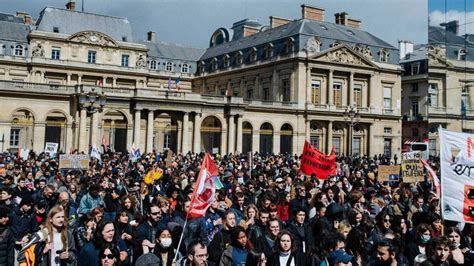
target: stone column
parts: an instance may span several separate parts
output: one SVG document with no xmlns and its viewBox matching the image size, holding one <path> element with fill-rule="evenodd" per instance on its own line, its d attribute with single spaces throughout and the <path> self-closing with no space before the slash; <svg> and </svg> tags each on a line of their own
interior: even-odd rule
<svg viewBox="0 0 474 266">
<path fill-rule="evenodd" d="M 67 81 L 66 85 L 70 86 L 71 84 L 71 73 L 67 73 Z"/>
<path fill-rule="evenodd" d="M 241 153 L 242 151 L 242 138 L 243 130 L 242 115 L 236 115 L 237 121 L 237 137 L 236 148 L 235 148 L 238 153 Z"/>
<path fill-rule="evenodd" d="M 252 152 L 259 151 L 260 151 L 260 145 L 259 147 L 260 141 L 260 134 L 259 130 L 255 129 L 253 129 L 252 136 Z"/>
<path fill-rule="evenodd" d="M 140 139 L 141 121 L 141 109 L 137 109 L 135 110 L 134 119 L 134 138 L 133 143 L 134 143 L 136 148 L 139 148 L 140 146 Z"/>
<path fill-rule="evenodd" d="M 308 103 L 312 103 L 312 98 L 311 77 L 311 67 L 308 66 L 306 69 L 306 90 L 305 88 L 306 96 L 306 102 Z"/>
<path fill-rule="evenodd" d="M 148 110 L 147 127 L 146 149 L 146 152 L 149 153 L 153 151 L 153 141 L 154 123 L 154 110 Z"/>
<path fill-rule="evenodd" d="M 73 133 L 72 126 L 73 128 L 73 123 L 66 123 L 66 131 L 65 142 L 65 146 L 63 149 L 63 151 L 68 154 L 73 146 Z"/>
<path fill-rule="evenodd" d="M 328 81 L 328 104 L 329 106 L 333 106 L 334 104 L 334 98 L 333 81 L 333 70 L 329 70 Z"/>
<path fill-rule="evenodd" d="M 82 83 L 82 75 L 78 75 L 78 84 L 81 85 Z"/>
<path fill-rule="evenodd" d="M 87 120 L 87 112 L 85 109 L 81 109 L 80 112 L 80 116 L 79 133 L 78 146 L 79 152 L 85 151 L 83 152 L 88 152 L 87 146 L 88 144 L 86 128 Z"/>
<path fill-rule="evenodd" d="M 44 121 L 42 122 L 35 122 L 33 131 L 34 131 L 32 138 L 33 138 L 33 150 L 38 153 L 42 152 L 44 151 L 45 141 L 45 136 L 46 126 Z M 29 139 L 26 140 L 29 141 Z"/>
<path fill-rule="evenodd" d="M 235 124 L 234 115 L 230 114 L 229 113 L 228 132 L 228 152 L 230 153 L 234 153 L 235 151 Z"/>
<path fill-rule="evenodd" d="M 115 77 L 113 77 L 112 82 L 112 87 L 115 88 L 117 87 L 117 78 Z"/>
<path fill-rule="evenodd" d="M 361 104 L 362 107 L 366 107 L 368 106 L 367 104 L 368 98 L 367 100 L 368 95 L 368 91 L 369 87 L 368 83 L 367 86 L 363 86 L 362 89 L 361 95 L 362 99 Z"/>
<path fill-rule="evenodd" d="M 105 87 L 107 84 L 107 77 L 102 77 L 102 87 Z"/>
<path fill-rule="evenodd" d="M 194 133 L 193 142 L 194 146 L 193 151 L 194 153 L 198 153 L 201 152 L 201 136 L 200 132 L 201 124 L 201 115 L 200 113 L 196 113 L 194 121 Z"/>
<path fill-rule="evenodd" d="M 96 112 L 97 113 L 93 113 L 91 117 L 90 134 L 90 144 L 91 146 L 94 145 L 98 146 L 98 135 L 99 130 L 98 125 L 98 113 Z"/>
<path fill-rule="evenodd" d="M 309 143 L 310 141 L 310 133 L 311 127 L 310 129 L 311 120 L 308 118 L 305 122 L 305 138 Z"/>
<path fill-rule="evenodd" d="M 183 132 L 182 128 L 183 122 L 180 120 L 178 120 L 177 123 L 177 132 L 178 132 L 176 149 L 177 149 L 176 153 L 181 153 L 182 151 L 181 143 L 182 139 L 182 132 Z"/>
<path fill-rule="evenodd" d="M 189 114 L 188 112 L 184 112 L 183 117 L 183 124 L 182 143 L 182 152 L 183 154 L 188 152 L 190 150 L 189 145 Z"/>
<path fill-rule="evenodd" d="M 367 97 L 367 106 L 371 108 L 371 110 L 374 106 L 373 103 L 373 99 L 371 99 L 372 96 L 370 95 L 375 95 L 375 87 L 374 75 L 372 75 L 374 74 L 370 75 L 369 83 L 369 87 Z M 383 101 L 381 101 L 381 109 L 383 109 Z M 383 98 L 383 90 L 381 91 L 382 95 L 382 100 Z M 372 110 L 371 111 L 372 113 Z"/>
<path fill-rule="evenodd" d="M 273 141 L 273 153 L 277 154 L 280 153 L 281 134 L 280 131 L 276 132 L 274 130 Z M 293 144 L 295 144 L 294 142 Z"/>
<path fill-rule="evenodd" d="M 326 144 L 327 142 L 326 151 L 327 153 L 331 152 L 332 146 L 332 135 L 333 137 L 332 130 L 332 121 L 328 121 L 327 131 L 327 135 Z"/>
<path fill-rule="evenodd" d="M 349 79 L 349 104 L 348 104 L 349 106 L 354 105 L 354 106 L 356 105 L 354 101 L 354 72 L 350 72 Z"/>
</svg>

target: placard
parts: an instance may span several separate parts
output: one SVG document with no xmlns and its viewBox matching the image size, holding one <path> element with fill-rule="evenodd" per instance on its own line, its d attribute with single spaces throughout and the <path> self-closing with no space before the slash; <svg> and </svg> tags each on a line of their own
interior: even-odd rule
<svg viewBox="0 0 474 266">
<path fill-rule="evenodd" d="M 59 168 L 62 169 L 76 169 L 80 170 L 80 169 L 84 170 L 89 168 L 90 157 L 89 155 L 79 154 L 62 154 L 61 156 L 60 154 Z"/>
<path fill-rule="evenodd" d="M 166 169 L 167 168 L 171 167 L 173 160 L 173 152 L 170 148 L 167 152 L 167 156 L 165 161 L 166 165 Z"/>
<path fill-rule="evenodd" d="M 420 159 L 409 159 L 407 160 L 402 160 L 402 165 L 401 163 L 403 182 L 406 183 L 413 183 L 420 182 L 424 181 L 424 167 Z"/>
<path fill-rule="evenodd" d="M 379 165 L 378 168 L 378 181 L 392 181 L 396 182 L 399 181 L 400 171 L 400 165 Z"/>
<path fill-rule="evenodd" d="M 49 153 L 50 157 L 55 157 L 56 154 L 58 149 L 59 144 L 58 143 L 46 142 L 45 145 L 45 150 L 44 148 L 45 153 Z"/>
</svg>

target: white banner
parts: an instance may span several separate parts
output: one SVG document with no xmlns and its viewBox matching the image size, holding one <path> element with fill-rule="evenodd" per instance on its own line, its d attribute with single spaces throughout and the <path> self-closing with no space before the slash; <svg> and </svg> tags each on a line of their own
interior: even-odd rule
<svg viewBox="0 0 474 266">
<path fill-rule="evenodd" d="M 461 133 L 448 131 L 441 128 L 439 129 L 440 143 L 441 183 L 441 208 L 443 219 L 461 222 L 474 223 L 474 134 Z"/>
<path fill-rule="evenodd" d="M 56 154 L 58 149 L 58 143 L 56 143 L 46 142 L 45 147 L 45 153 L 49 153 L 50 157 L 55 157 Z"/>
</svg>

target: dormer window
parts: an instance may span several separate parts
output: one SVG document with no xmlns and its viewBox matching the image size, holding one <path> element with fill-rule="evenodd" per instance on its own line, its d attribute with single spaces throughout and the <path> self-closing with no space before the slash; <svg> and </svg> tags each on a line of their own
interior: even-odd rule
<svg viewBox="0 0 474 266">
<path fill-rule="evenodd" d="M 342 44 L 340 41 L 336 41 L 330 45 L 331 48 L 336 47 Z"/>
<path fill-rule="evenodd" d="M 218 64 L 218 60 L 217 58 L 213 58 L 211 62 L 211 71 L 213 71 L 217 70 Z"/>
<path fill-rule="evenodd" d="M 223 56 L 223 65 L 225 68 L 230 66 L 230 56 L 227 54 Z"/>
<path fill-rule="evenodd" d="M 206 63 L 203 61 L 202 61 L 198 63 L 198 66 L 200 73 L 204 73 L 205 71 L 205 67 Z"/>
<path fill-rule="evenodd" d="M 389 53 L 386 49 L 382 49 L 379 53 L 379 61 L 385 63 L 387 63 L 389 59 Z"/>
<path fill-rule="evenodd" d="M 293 52 L 294 46 L 294 38 L 291 38 L 291 37 L 286 40 L 285 39 L 284 45 L 283 54 L 288 54 Z"/>
<path fill-rule="evenodd" d="M 459 50 L 458 53 L 458 60 L 464 61 L 466 60 L 467 50 L 463 48 Z"/>
<path fill-rule="evenodd" d="M 181 72 L 184 73 L 189 73 L 189 65 L 187 64 L 182 64 L 181 68 Z"/>
<path fill-rule="evenodd" d="M 268 59 L 272 57 L 273 57 L 273 45 L 274 44 L 270 43 L 266 45 L 265 50 L 265 58 Z"/>
<path fill-rule="evenodd" d="M 253 62 L 257 61 L 257 49 L 256 47 L 252 47 L 250 50 L 250 61 Z"/>
<path fill-rule="evenodd" d="M 239 65 L 243 63 L 243 55 L 242 51 L 238 51 L 238 53 L 237 51 L 235 56 L 236 60 L 236 64 Z"/>
<path fill-rule="evenodd" d="M 150 60 L 150 69 L 152 70 L 156 70 L 157 68 L 157 61 L 156 60 L 152 60 L 151 62 Z"/>
<path fill-rule="evenodd" d="M 165 67 L 165 71 L 172 72 L 173 70 L 173 63 L 171 62 L 166 62 Z"/>
<path fill-rule="evenodd" d="M 16 45 L 14 51 L 15 56 L 23 56 L 24 50 L 23 46 L 21 45 Z"/>
<path fill-rule="evenodd" d="M 59 27 L 53 27 L 53 32 L 55 33 L 59 33 Z"/>
</svg>

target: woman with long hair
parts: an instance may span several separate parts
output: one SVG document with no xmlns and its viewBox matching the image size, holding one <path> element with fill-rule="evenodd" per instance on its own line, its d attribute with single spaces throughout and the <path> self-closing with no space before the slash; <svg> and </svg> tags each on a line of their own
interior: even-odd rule
<svg viewBox="0 0 474 266">
<path fill-rule="evenodd" d="M 432 233 L 431 227 L 427 224 L 421 223 L 416 227 L 415 232 L 415 237 L 413 241 L 409 243 L 408 244 L 405 250 L 405 255 L 410 263 L 414 261 L 415 257 L 420 254 L 422 254 L 426 255 L 431 239 Z"/>
<path fill-rule="evenodd" d="M 87 214 L 82 216 L 81 219 L 81 225 L 76 228 L 74 232 L 75 242 L 76 247 L 77 251 L 80 251 L 84 245 L 85 245 L 92 240 L 94 233 L 97 223 L 96 225 L 95 217 L 90 213 Z"/>
<path fill-rule="evenodd" d="M 119 258 L 119 252 L 117 248 L 110 244 L 106 244 L 105 246 L 101 248 L 100 255 L 99 260 L 100 258 L 100 265 L 103 266 L 113 266 L 118 264 Z"/>
<path fill-rule="evenodd" d="M 356 266 L 360 266 L 365 265 L 368 261 L 368 256 L 367 252 L 365 248 L 367 243 L 367 237 L 365 232 L 359 227 L 356 227 L 351 230 L 347 236 L 345 249 L 348 254 L 353 256 L 352 265 Z"/>
<path fill-rule="evenodd" d="M 284 222 L 286 222 L 289 218 L 289 207 L 291 199 L 291 194 L 288 192 L 283 192 L 279 198 L 279 200 L 277 206 L 277 214 L 280 219 Z"/>
<path fill-rule="evenodd" d="M 240 226 L 236 226 L 230 230 L 230 244 L 225 250 L 222 255 L 220 260 L 219 265 L 224 266 L 229 266 L 233 265 L 244 266 L 246 262 L 248 251 L 252 249 L 251 243 L 247 240 L 247 236 L 244 228 Z"/>
<path fill-rule="evenodd" d="M 239 225 L 243 227 L 246 231 L 250 226 L 254 225 L 259 216 L 259 213 L 257 208 L 256 205 L 252 204 L 250 204 L 245 208 L 244 213 L 244 218 L 241 220 Z"/>
<path fill-rule="evenodd" d="M 246 265 L 265 266 L 267 265 L 267 259 L 264 253 L 257 250 L 250 250 L 247 255 L 246 264 Z"/>
<path fill-rule="evenodd" d="M 48 213 L 44 229 L 48 232 L 44 245 L 38 245 L 37 248 L 41 255 L 38 259 L 38 265 L 66 265 L 75 261 L 75 250 L 74 239 L 72 235 L 68 230 L 66 221 L 65 220 L 65 211 L 61 205 L 55 205 Z"/>
<path fill-rule="evenodd" d="M 117 229 L 115 222 L 111 221 L 102 221 L 97 227 L 95 231 L 93 241 L 86 244 L 81 251 L 78 256 L 78 265 L 84 265 L 95 266 L 99 264 L 98 258 L 101 250 L 105 245 L 109 244 L 118 247 L 119 251 L 119 259 L 118 264 L 127 264 L 128 255 L 126 250 L 126 246 L 124 242 L 118 234 Z"/>
<path fill-rule="evenodd" d="M 277 238 L 276 238 L 273 250 L 273 253 L 270 259 L 270 265 L 279 266 L 285 266 L 289 265 L 292 266 L 296 266 L 305 265 L 305 261 L 304 256 L 301 252 L 297 251 L 294 239 L 292 235 L 286 230 L 281 232 Z"/>
<path fill-rule="evenodd" d="M 128 216 L 129 222 L 135 220 L 136 210 L 136 206 L 137 206 L 135 197 L 129 194 L 123 196 L 121 202 L 121 211 L 126 211 Z"/>
</svg>

